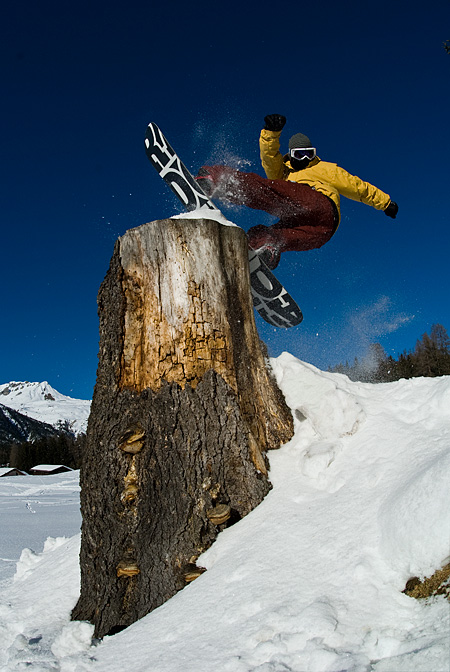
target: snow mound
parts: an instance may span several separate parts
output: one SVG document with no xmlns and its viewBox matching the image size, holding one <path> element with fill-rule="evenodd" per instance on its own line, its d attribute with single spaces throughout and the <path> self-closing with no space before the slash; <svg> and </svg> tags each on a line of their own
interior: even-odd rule
<svg viewBox="0 0 450 672">
<path fill-rule="evenodd" d="M 346 377 L 322 372 L 312 365 L 303 363 L 288 353 L 284 353 L 272 362 L 274 371 L 278 384 L 284 392 L 287 403 L 293 411 L 295 419 L 301 422 L 307 420 L 316 435 L 322 439 L 332 439 L 354 434 L 364 420 L 365 414 L 358 400 L 349 392 Z"/>
<path fill-rule="evenodd" d="M 55 666 L 55 656 L 62 658 L 90 647 L 92 639 L 93 627 L 88 624 L 70 624 L 70 615 L 79 594 L 79 574 L 78 557 L 80 541 L 80 534 L 70 539 L 62 538 L 48 538 L 41 553 L 37 553 L 28 549 L 24 550 L 19 561 L 13 585 L 3 592 L 0 602 L 0 634 L 2 645 L 0 652 L 0 669 L 6 672 L 25 669 L 48 670 L 62 669 Z"/>
<path fill-rule="evenodd" d="M 431 458 L 416 473 L 407 478 L 401 486 L 387 498 L 379 513 L 380 527 L 382 531 L 382 547 L 390 563 L 406 577 L 417 576 L 421 578 L 432 575 L 437 567 L 435 558 L 440 558 L 442 566 L 449 560 L 450 546 L 450 508 L 448 501 L 450 466 L 450 440 L 449 451 Z M 410 519 L 414 520 L 414 530 L 404 523 Z"/>
</svg>

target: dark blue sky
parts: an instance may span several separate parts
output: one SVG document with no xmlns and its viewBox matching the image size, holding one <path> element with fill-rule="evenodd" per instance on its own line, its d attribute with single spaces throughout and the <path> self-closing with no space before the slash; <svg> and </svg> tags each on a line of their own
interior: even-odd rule
<svg viewBox="0 0 450 672">
<path fill-rule="evenodd" d="M 3 11 L 0 44 L 2 84 L 1 205 L 2 324 L 0 331 L 0 380 L 47 380 L 62 393 L 89 399 L 95 382 L 98 345 L 97 290 L 107 270 L 115 240 L 129 228 L 179 212 L 179 206 L 145 158 L 143 138 L 148 121 L 156 121 L 193 172 L 203 163 L 248 161 L 246 169 L 260 172 L 258 138 L 265 114 L 278 112 L 288 116 L 283 143 L 295 132 L 305 132 L 314 142 L 322 159 L 333 161 L 389 193 L 401 208 L 396 221 L 364 205 L 343 199 L 342 224 L 333 239 L 319 251 L 285 254 L 277 274 L 304 310 L 304 324 L 290 331 L 274 330 L 258 319 L 261 335 L 274 356 L 284 349 L 322 368 L 365 354 L 368 343 L 379 342 L 395 357 L 438 321 L 450 330 L 449 275 L 449 243 L 450 57 L 441 46 L 450 36 L 450 3 L 446 0 L 424 2 L 288 2 L 168 3 L 140 2 L 19 2 Z M 272 221 L 265 213 L 235 209 L 227 211 L 229 218 L 244 227 Z"/>
</svg>

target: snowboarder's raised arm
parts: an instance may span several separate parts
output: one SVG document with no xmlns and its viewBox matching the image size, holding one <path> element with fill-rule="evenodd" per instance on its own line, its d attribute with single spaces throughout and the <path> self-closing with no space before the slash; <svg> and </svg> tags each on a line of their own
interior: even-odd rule
<svg viewBox="0 0 450 672">
<path fill-rule="evenodd" d="M 268 179 L 283 179 L 285 168 L 284 166 L 283 157 L 280 152 L 280 143 L 279 139 L 283 128 L 286 122 L 286 118 L 282 115 L 276 114 L 271 114 L 264 117 L 265 125 L 261 132 L 259 143 L 260 145 L 260 153 L 262 165 Z"/>
</svg>

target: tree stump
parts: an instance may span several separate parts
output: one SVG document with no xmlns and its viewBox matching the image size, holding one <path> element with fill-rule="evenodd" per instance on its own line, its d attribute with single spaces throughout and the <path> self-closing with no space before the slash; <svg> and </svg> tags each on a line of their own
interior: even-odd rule
<svg viewBox="0 0 450 672">
<path fill-rule="evenodd" d="M 129 231 L 116 244 L 110 267 L 99 292 L 100 341 L 99 364 L 81 472 L 82 543 L 81 548 L 81 595 L 71 617 L 93 622 L 97 638 L 121 630 L 163 603 L 202 571 L 194 565 L 198 556 L 211 545 L 220 530 L 244 516 L 260 503 L 270 489 L 265 452 L 289 440 L 293 431 L 291 414 L 271 374 L 255 327 L 249 281 L 247 241 L 243 230 L 209 220 L 168 219 L 149 223 Z"/>
</svg>

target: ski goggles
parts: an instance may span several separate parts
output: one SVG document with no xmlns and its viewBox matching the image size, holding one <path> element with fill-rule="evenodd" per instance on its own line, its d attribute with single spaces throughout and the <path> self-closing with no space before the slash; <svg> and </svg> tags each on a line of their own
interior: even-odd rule
<svg viewBox="0 0 450 672">
<path fill-rule="evenodd" d="M 308 148 L 294 148 L 289 151 L 290 157 L 297 160 L 301 160 L 307 158 L 310 160 L 314 159 L 316 155 L 316 148 L 310 147 Z"/>
</svg>

